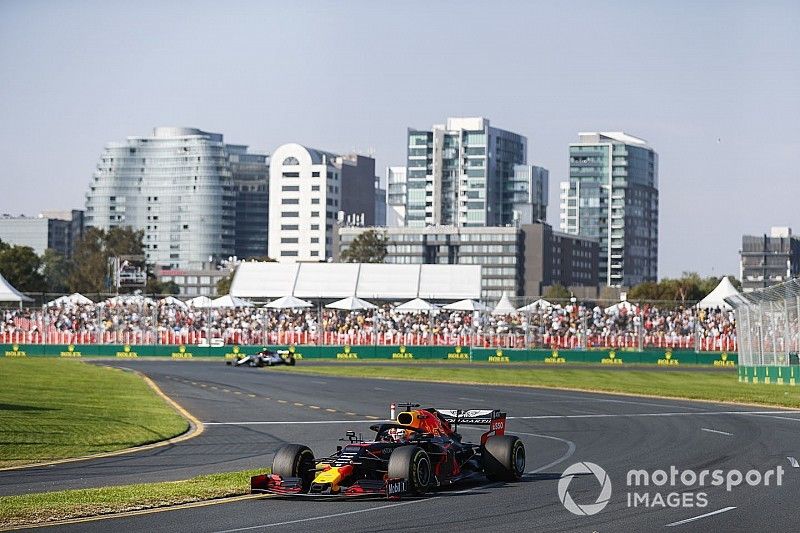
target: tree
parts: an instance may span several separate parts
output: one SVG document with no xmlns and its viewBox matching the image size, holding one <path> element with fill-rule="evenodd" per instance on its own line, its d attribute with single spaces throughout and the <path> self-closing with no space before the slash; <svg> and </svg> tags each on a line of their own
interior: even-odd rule
<svg viewBox="0 0 800 533">
<path fill-rule="evenodd" d="M 235 270 L 231 270 L 228 275 L 224 277 L 219 279 L 216 285 L 217 293 L 219 295 L 225 295 L 229 294 Z"/>
<path fill-rule="evenodd" d="M 556 284 L 548 287 L 543 295 L 545 299 L 550 300 L 565 300 L 570 298 L 572 294 L 567 288 L 560 284 Z"/>
<path fill-rule="evenodd" d="M 101 229 L 92 227 L 87 229 L 83 237 L 77 244 L 73 253 L 73 259 L 74 267 L 68 279 L 70 290 L 74 292 L 95 293 L 106 292 L 111 289 L 108 277 L 108 258 L 123 255 L 143 255 L 143 230 L 135 231 L 129 227 L 123 228 L 113 227 L 107 232 Z"/>
<path fill-rule="evenodd" d="M 174 281 L 162 282 L 153 277 L 148 277 L 145 290 L 147 294 L 166 295 L 178 295 L 180 292 L 180 287 Z"/>
<path fill-rule="evenodd" d="M 61 254 L 52 249 L 47 248 L 41 259 L 41 271 L 47 292 L 56 293 L 63 293 L 69 291 L 68 280 L 72 267 L 71 262 Z"/>
<path fill-rule="evenodd" d="M 13 287 L 22 292 L 43 292 L 46 288 L 44 278 L 40 272 L 41 261 L 32 248 L 27 246 L 9 245 L 0 241 L 0 272 Z"/>
<path fill-rule="evenodd" d="M 354 239 L 350 245 L 341 255 L 342 262 L 359 263 L 382 263 L 387 255 L 388 236 L 385 232 L 381 232 L 371 229 L 361 233 Z"/>
<path fill-rule="evenodd" d="M 658 282 L 647 282 L 634 286 L 628 293 L 629 298 L 633 300 L 664 301 L 679 301 L 683 303 L 699 301 L 712 291 L 720 282 L 722 278 L 714 277 L 702 278 L 699 274 L 692 272 L 684 272 L 680 278 L 675 279 L 665 278 Z M 732 279 L 734 286 L 738 285 L 737 289 L 740 289 L 741 285 L 738 280 Z"/>
</svg>

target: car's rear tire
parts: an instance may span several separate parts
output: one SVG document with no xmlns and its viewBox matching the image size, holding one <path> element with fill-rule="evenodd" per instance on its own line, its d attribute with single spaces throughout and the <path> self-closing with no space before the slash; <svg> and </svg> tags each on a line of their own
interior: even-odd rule
<svg viewBox="0 0 800 533">
<path fill-rule="evenodd" d="M 296 362 L 295 357 L 294 359 L 293 357 L 288 360 L 288 365 L 291 366 L 295 366 Z"/>
<path fill-rule="evenodd" d="M 314 478 L 315 459 L 312 450 L 306 446 L 298 444 L 286 444 L 277 451 L 273 460 L 272 473 L 280 476 L 283 478 L 290 477 L 302 479 L 303 492 L 307 492 Z"/>
<path fill-rule="evenodd" d="M 433 472 L 431 460 L 427 453 L 421 447 L 410 445 L 396 448 L 391 454 L 389 459 L 387 475 L 389 479 L 395 479 L 400 478 L 405 479 L 408 483 L 409 491 L 414 494 L 424 494 L 433 483 Z"/>
<path fill-rule="evenodd" d="M 518 481 L 525 472 L 525 446 L 517 436 L 509 435 L 489 436 L 482 450 L 482 463 L 484 472 L 488 479 L 495 481 Z"/>
</svg>

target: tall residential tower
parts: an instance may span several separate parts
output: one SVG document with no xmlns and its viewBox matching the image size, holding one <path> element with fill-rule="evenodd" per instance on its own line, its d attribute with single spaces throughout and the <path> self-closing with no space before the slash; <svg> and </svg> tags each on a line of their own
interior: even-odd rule
<svg viewBox="0 0 800 533">
<path fill-rule="evenodd" d="M 562 182 L 560 194 L 560 226 L 562 231 L 596 239 L 599 243 L 599 284 L 610 286 L 632 286 L 647 281 L 657 281 L 658 243 L 658 155 L 645 141 L 622 132 L 579 132 L 579 142 L 569 145 L 570 164 L 569 182 Z"/>
<path fill-rule="evenodd" d="M 422 227 L 432 225 L 477 226 L 502 226 L 514 223 L 514 206 L 511 182 L 515 174 L 515 165 L 524 165 L 527 161 L 527 139 L 522 135 L 491 127 L 488 118 L 448 118 L 445 125 L 435 125 L 429 130 L 408 129 L 405 225 L 412 227 Z"/>
</svg>

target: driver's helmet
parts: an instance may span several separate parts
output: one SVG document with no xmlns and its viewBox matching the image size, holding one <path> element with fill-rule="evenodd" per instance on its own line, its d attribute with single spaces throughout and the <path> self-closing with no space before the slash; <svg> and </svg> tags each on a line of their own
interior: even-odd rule
<svg viewBox="0 0 800 533">
<path fill-rule="evenodd" d="M 410 430 L 401 428 L 392 428 L 387 431 L 389 435 L 394 442 L 404 442 L 410 439 L 414 431 Z"/>
</svg>

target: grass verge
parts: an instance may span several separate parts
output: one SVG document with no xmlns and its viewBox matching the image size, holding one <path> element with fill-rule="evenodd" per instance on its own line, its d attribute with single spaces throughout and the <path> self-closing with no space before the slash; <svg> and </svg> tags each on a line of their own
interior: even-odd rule
<svg viewBox="0 0 800 533">
<path fill-rule="evenodd" d="M 78 361 L 58 359 L 0 359 L 0 467 L 18 466 L 22 464 L 77 457 L 160 441 L 180 434 L 188 430 L 188 422 L 151 389 L 138 375 L 117 369 L 86 364 Z"/>
<path fill-rule="evenodd" d="M 251 476 L 266 472 L 262 469 L 199 476 L 187 480 L 74 490 L 0 497 L 0 527 L 11 527 L 53 521 L 148 509 L 247 494 Z"/>
<path fill-rule="evenodd" d="M 510 366 L 483 366 L 454 368 L 407 366 L 400 367 L 388 366 L 351 365 L 303 367 L 299 365 L 292 368 L 275 367 L 269 371 L 296 372 L 321 375 L 418 381 L 502 385 L 510 385 L 583 390 L 727 402 L 758 404 L 762 405 L 800 408 L 800 391 L 797 387 L 738 383 L 737 373 L 647 370 L 604 370 L 596 368 L 521 368 Z"/>
</svg>

